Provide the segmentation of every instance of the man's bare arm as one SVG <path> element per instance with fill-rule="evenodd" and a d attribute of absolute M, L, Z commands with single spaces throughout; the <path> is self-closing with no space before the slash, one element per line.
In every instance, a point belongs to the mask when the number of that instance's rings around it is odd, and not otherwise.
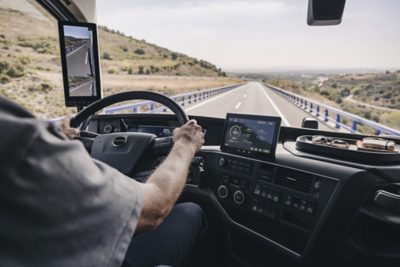
<path fill-rule="evenodd" d="M 138 222 L 137 230 L 140 231 L 152 229 L 158 226 L 170 212 L 182 191 L 183 190 L 191 161 L 197 151 L 200 149 L 204 142 L 204 136 L 199 125 L 193 119 L 182 127 L 175 130 L 173 135 L 174 141 L 174 145 L 171 151 L 165 160 L 156 170 L 142 187 L 144 198 L 144 206 Z"/>

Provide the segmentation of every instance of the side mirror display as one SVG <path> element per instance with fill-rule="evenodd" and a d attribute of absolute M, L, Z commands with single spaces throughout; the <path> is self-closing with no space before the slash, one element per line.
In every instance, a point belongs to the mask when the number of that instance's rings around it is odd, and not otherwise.
<path fill-rule="evenodd" d="M 66 106 L 77 106 L 81 108 L 101 98 L 101 92 L 98 51 L 97 34 L 97 28 L 96 24 L 86 23 L 81 23 L 59 22 L 60 44 L 64 83 L 64 91 Z"/>

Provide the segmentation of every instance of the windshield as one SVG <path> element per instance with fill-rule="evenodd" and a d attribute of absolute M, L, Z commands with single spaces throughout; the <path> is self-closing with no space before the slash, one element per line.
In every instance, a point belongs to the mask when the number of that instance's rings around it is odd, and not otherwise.
<path fill-rule="evenodd" d="M 300 127 L 303 117 L 313 117 L 319 120 L 321 129 L 333 131 L 347 131 L 369 133 L 381 133 L 370 122 L 376 122 L 400 130 L 400 36 L 398 29 L 400 18 L 397 13 L 400 7 L 399 1 L 371 1 L 359 0 L 347 1 L 342 23 L 338 26 L 322 27 L 310 27 L 306 23 L 308 1 L 226 1 L 183 1 L 98 1 L 98 24 L 107 26 L 110 38 L 110 29 L 117 30 L 113 44 L 101 42 L 101 50 L 111 57 L 103 63 L 106 90 L 115 90 L 116 85 L 122 86 L 121 76 L 128 83 L 122 85 L 153 90 L 172 95 L 228 84 L 243 83 L 244 85 L 211 98 L 187 105 L 186 110 L 189 114 L 224 118 L 228 112 L 281 116 L 283 125 Z M 133 37 L 130 45 L 117 44 L 118 32 Z M 125 55 L 134 55 L 131 59 L 119 60 Z M 169 52 L 159 47 L 169 48 Z"/>
<path fill-rule="evenodd" d="M 103 92 L 105 96 L 128 90 L 145 90 L 158 92 L 173 97 L 189 114 L 224 118 L 228 112 L 278 116 L 282 117 L 282 126 L 300 127 L 304 116 L 319 120 L 320 130 L 400 135 L 400 35 L 398 31 L 400 1 L 376 1 L 355 0 L 347 1 L 342 22 L 339 26 L 313 27 L 306 24 L 308 0 L 296 1 L 230 1 L 226 0 L 210 1 L 136 1 L 116 0 L 112 1 L 97 1 L 97 17 Z M 56 21 L 33 0 L 0 0 L 1 17 L 0 94 L 16 101 L 43 118 L 51 118 L 74 113 L 75 109 L 64 107 L 62 93 L 62 81 Z M 164 112 L 162 108 L 147 106 L 130 112 Z"/>

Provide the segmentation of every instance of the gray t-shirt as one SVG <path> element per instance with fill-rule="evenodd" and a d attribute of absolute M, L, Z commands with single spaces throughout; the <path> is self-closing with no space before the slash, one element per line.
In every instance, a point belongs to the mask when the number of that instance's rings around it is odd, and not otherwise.
<path fill-rule="evenodd" d="M 0 97 L 0 266 L 34 266 L 99 267 L 103 266 L 112 267 L 121 265 L 137 224 L 143 205 L 143 197 L 141 189 L 137 182 L 129 178 L 107 165 L 92 159 L 79 141 L 70 141 L 55 127 L 48 123 L 36 119 L 28 112 L 16 105 Z"/>

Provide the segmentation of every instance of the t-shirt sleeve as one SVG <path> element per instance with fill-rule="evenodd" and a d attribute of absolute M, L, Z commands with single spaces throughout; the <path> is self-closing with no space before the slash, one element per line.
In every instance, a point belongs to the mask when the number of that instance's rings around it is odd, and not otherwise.
<path fill-rule="evenodd" d="M 93 160 L 79 141 L 68 141 L 53 126 L 33 120 L 25 120 L 25 130 L 29 129 L 25 137 L 30 139 L 29 143 L 25 139 L 26 149 L 17 150 L 20 155 L 13 154 L 17 163 L 11 170 L 3 173 L 0 203 L 2 217 L 0 224 L 0 262 L 6 266 L 98 266 L 116 267 L 121 265 L 137 224 L 143 205 L 143 197 L 140 184 L 100 161 Z M 10 137 L 10 142 L 17 142 Z M 24 135 L 19 133 L 19 138 Z"/>

